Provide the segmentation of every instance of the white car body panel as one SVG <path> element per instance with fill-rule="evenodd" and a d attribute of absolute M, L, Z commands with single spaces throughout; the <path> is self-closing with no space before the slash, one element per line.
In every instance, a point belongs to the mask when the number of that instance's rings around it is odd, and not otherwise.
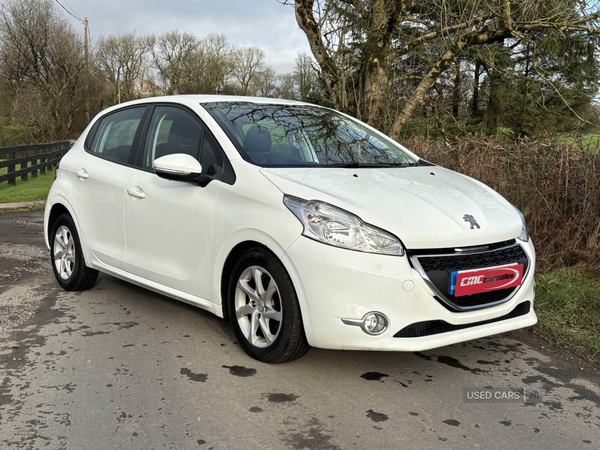
<path fill-rule="evenodd" d="M 155 173 L 132 169 L 126 183 L 126 189 L 134 188 L 143 193 L 146 198 L 138 198 L 129 194 L 125 196 L 124 214 L 126 243 L 126 271 L 132 274 L 202 298 L 209 298 L 212 263 L 212 248 L 216 209 L 221 183 L 211 182 L 203 189 L 189 183 L 173 181 L 160 178 Z"/>
<path fill-rule="evenodd" d="M 303 281 L 303 291 L 297 294 L 306 296 L 304 303 L 310 304 L 309 321 L 316 332 L 307 338 L 312 346 L 326 348 L 415 351 L 428 349 L 462 341 L 461 336 L 468 335 L 472 339 L 517 329 L 535 324 L 537 319 L 533 309 L 526 315 L 496 323 L 422 338 L 393 338 L 394 334 L 412 323 L 431 320 L 444 320 L 450 324 L 457 325 L 483 321 L 506 315 L 522 302 L 534 300 L 533 276 L 527 276 L 523 285 L 512 299 L 500 305 L 469 312 L 450 312 L 433 298 L 433 293 L 416 270 L 411 267 L 407 259 L 402 257 L 368 254 L 327 246 L 307 238 L 301 237 L 289 248 L 284 261 L 288 270 L 292 263 L 295 269 L 289 273 L 301 280 L 311 280 L 310 284 Z M 381 311 L 389 318 L 390 324 L 386 332 L 378 336 L 367 336 L 359 327 L 343 325 L 341 318 L 361 318 L 369 311 Z M 523 246 L 533 265 L 535 259 L 533 246 L 530 241 Z M 403 287 L 406 281 L 414 282 L 414 288 L 409 292 Z M 344 287 L 340 294 L 340 282 Z"/>
<path fill-rule="evenodd" d="M 432 348 L 533 325 L 538 320 L 532 308 L 528 314 L 511 319 L 437 335 L 414 338 L 393 338 L 394 334 L 407 325 L 421 321 L 440 320 L 456 325 L 486 321 L 506 315 L 522 302 L 534 300 L 533 269 L 513 298 L 499 305 L 469 312 L 452 312 L 433 299 L 434 293 L 405 256 L 389 256 L 370 254 L 329 246 L 302 236 L 303 226 L 282 202 L 284 194 L 327 202 L 357 215 L 366 222 L 393 233 L 410 249 L 465 247 L 517 239 L 523 224 L 516 209 L 498 194 L 481 183 L 437 166 L 368 169 L 306 168 L 261 168 L 245 161 L 219 125 L 201 105 L 206 102 L 234 100 L 295 105 L 301 102 L 216 96 L 175 96 L 134 101 L 128 105 L 156 102 L 183 105 L 197 114 L 218 141 L 232 166 L 236 177 L 234 185 L 213 181 L 203 187 L 184 182 L 164 180 L 150 172 L 109 162 L 85 152 L 84 138 L 98 118 L 123 106 L 112 107 L 97 116 L 62 161 L 47 201 L 44 230 L 47 246 L 50 216 L 53 206 L 62 205 L 74 219 L 88 266 L 163 294 L 199 306 L 223 318 L 222 278 L 225 261 L 235 247 L 249 241 L 261 244 L 281 260 L 293 282 L 300 305 L 306 336 L 310 345 L 323 348 L 414 351 Z M 359 327 L 343 324 L 342 318 L 359 319 L 369 311 L 381 311 L 391 320 L 388 329 L 380 336 L 368 336 Z M 529 257 L 531 269 L 535 268 L 535 253 L 532 243 L 517 240 Z M 481 227 L 473 230 L 461 217 L 471 213 Z M 143 200 L 126 194 L 130 187 L 140 188 L 145 194 Z M 98 176 L 111 186 L 109 190 L 99 189 L 93 184 Z M 88 179 L 80 179 L 76 172 L 84 167 L 88 174 Z M 413 283 L 413 289 L 406 290 L 407 281 Z"/>
<path fill-rule="evenodd" d="M 78 158 L 71 164 L 69 174 L 71 181 L 71 188 L 74 208 L 77 210 L 81 225 L 85 230 L 91 245 L 91 249 L 99 260 L 108 265 L 121 269 L 125 269 L 125 234 L 122 227 L 115 227 L 114 223 L 123 222 L 124 216 L 125 184 L 132 169 L 128 167 L 95 157 L 85 152 L 80 152 Z M 88 178 L 82 178 L 77 174 L 83 170 Z"/>
<path fill-rule="evenodd" d="M 315 199 L 330 203 L 357 215 L 366 222 L 373 224 L 394 234 L 410 249 L 433 248 L 446 248 L 451 241 L 454 247 L 471 246 L 512 239 L 520 233 L 522 222 L 515 208 L 496 192 L 470 178 L 442 168 L 425 166 L 410 168 L 378 168 L 355 170 L 344 168 L 264 168 L 260 171 L 285 193 L 309 200 Z M 464 214 L 471 214 L 476 218 L 480 228 L 471 229 L 469 222 L 463 219 Z"/>

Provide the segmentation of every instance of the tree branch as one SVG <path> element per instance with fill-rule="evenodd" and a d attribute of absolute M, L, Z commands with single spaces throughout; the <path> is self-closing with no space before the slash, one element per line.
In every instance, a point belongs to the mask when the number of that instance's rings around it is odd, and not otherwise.
<path fill-rule="evenodd" d="M 484 22 L 494 17 L 494 14 L 487 14 L 468 21 L 441 29 L 422 35 L 418 38 L 408 43 L 404 46 L 396 50 L 396 56 L 402 56 L 406 54 L 423 43 L 437 38 L 455 31 L 459 31 Z"/>

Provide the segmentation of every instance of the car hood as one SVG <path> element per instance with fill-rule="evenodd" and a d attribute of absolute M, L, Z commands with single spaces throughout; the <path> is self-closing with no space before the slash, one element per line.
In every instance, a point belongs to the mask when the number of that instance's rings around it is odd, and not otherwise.
<path fill-rule="evenodd" d="M 518 211 L 499 194 L 483 184 L 471 178 L 437 166 L 429 167 L 385 168 L 264 168 L 260 171 L 278 188 L 284 193 L 308 200 L 321 200 L 349 211 L 359 216 L 364 221 L 397 235 L 408 249 L 462 247 L 493 243 L 513 239 L 520 235 L 522 224 Z M 478 228 L 465 219 L 466 214 L 472 216 L 477 222 Z"/>

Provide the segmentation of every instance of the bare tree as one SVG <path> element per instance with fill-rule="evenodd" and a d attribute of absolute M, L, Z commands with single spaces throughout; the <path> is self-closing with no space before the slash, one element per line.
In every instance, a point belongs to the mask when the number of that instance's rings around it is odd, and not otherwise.
<path fill-rule="evenodd" d="M 5 91 L 9 95 L 2 100 L 9 101 L 8 112 L 8 119 L 15 118 L 22 124 L 33 131 L 32 139 L 50 139 L 63 138 L 71 135 L 75 121 L 84 115 L 80 114 L 85 108 L 84 100 L 89 94 L 82 41 L 67 21 L 61 18 L 51 0 L 7 0 L 0 10 L 0 76 Z"/>
<path fill-rule="evenodd" d="M 204 68 L 203 59 L 203 51 L 200 46 L 200 42 L 197 37 L 189 33 L 181 33 L 177 31 L 172 31 L 163 34 L 157 37 L 152 50 L 153 62 L 163 82 L 165 89 L 170 93 L 181 93 L 182 84 L 190 83 L 195 75 Z"/>
<path fill-rule="evenodd" d="M 233 51 L 232 47 L 223 34 L 211 34 L 202 41 L 206 60 L 206 66 L 202 76 L 203 83 L 202 92 L 204 93 L 217 94 L 222 92 L 226 85 L 232 69 Z"/>
<path fill-rule="evenodd" d="M 257 47 L 246 47 L 235 50 L 233 54 L 232 75 L 237 81 L 239 85 L 241 95 L 248 95 L 249 88 L 260 72 L 264 69 L 265 65 L 264 61 L 265 57 L 264 51 Z"/>
<path fill-rule="evenodd" d="M 280 98 L 293 100 L 297 99 L 295 88 L 295 81 L 292 73 L 288 73 L 284 74 L 276 75 L 276 82 L 275 93 L 277 98 Z"/>
<path fill-rule="evenodd" d="M 277 78 L 276 72 L 270 67 L 268 67 L 261 72 L 260 72 L 256 78 L 256 88 L 255 90 L 259 96 L 264 97 L 273 97 L 276 86 L 276 82 Z"/>
<path fill-rule="evenodd" d="M 295 60 L 295 68 L 293 74 L 294 80 L 298 88 L 300 99 L 306 101 L 308 98 L 316 83 L 316 73 L 313 64 L 312 58 L 307 53 L 300 53 Z"/>
<path fill-rule="evenodd" d="M 146 57 L 154 43 L 153 36 L 136 36 L 134 32 L 100 37 L 96 45 L 96 59 L 99 66 L 113 88 L 114 100 L 117 104 L 135 98 L 135 83 L 142 81 L 144 71 L 148 70 Z"/>

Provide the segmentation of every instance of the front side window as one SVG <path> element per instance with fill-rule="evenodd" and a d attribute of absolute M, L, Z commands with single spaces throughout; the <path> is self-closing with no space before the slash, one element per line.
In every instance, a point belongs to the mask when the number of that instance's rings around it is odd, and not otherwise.
<path fill-rule="evenodd" d="M 92 142 L 90 150 L 93 154 L 112 161 L 125 164 L 129 162 L 134 140 L 146 107 L 140 107 L 138 108 L 131 108 L 111 114 L 102 118 Z"/>
<path fill-rule="evenodd" d="M 178 108 L 166 106 L 159 106 L 155 108 L 151 121 L 142 159 L 142 168 L 151 169 L 154 160 L 167 155 L 182 153 L 190 155 L 199 160 L 201 145 L 203 134 L 203 129 L 199 123 L 191 114 L 184 110 Z"/>
<path fill-rule="evenodd" d="M 417 160 L 406 153 L 394 142 L 372 131 L 361 124 L 329 109 L 309 106 L 274 105 L 263 105 L 246 102 L 216 102 L 202 105 L 222 127 L 244 158 L 253 163 L 264 167 L 325 166 L 369 165 L 378 166 L 410 166 L 419 164 Z"/>
<path fill-rule="evenodd" d="M 203 126 L 191 113 L 179 108 L 168 106 L 159 106 L 155 108 L 151 121 L 142 158 L 142 167 L 151 171 L 153 160 L 167 155 L 181 153 L 191 155 L 201 163 L 203 174 L 212 175 L 222 174 L 224 169 L 224 155 L 210 134 L 206 132 Z"/>

